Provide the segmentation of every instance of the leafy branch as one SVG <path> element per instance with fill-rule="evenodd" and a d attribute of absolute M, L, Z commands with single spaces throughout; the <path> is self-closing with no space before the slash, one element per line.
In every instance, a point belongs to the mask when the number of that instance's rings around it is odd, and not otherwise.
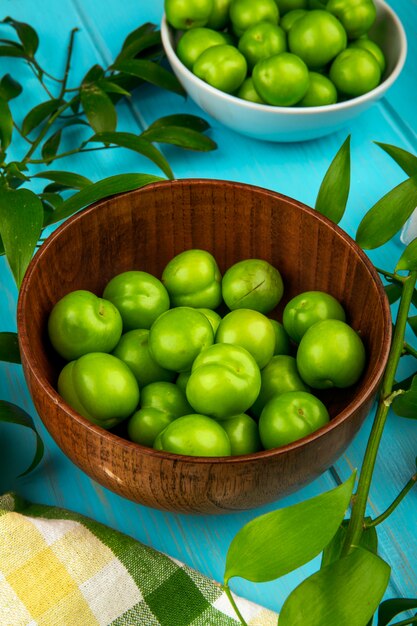
<path fill-rule="evenodd" d="M 417 304 L 417 238 L 404 249 L 393 271 L 377 268 L 383 279 L 387 282 L 386 289 L 391 304 L 399 300 L 390 352 L 379 393 L 375 415 L 356 489 L 353 494 L 353 477 L 339 487 L 309 500 L 254 519 L 237 533 L 229 548 L 225 564 L 224 588 L 230 598 L 229 580 L 236 575 L 258 583 L 274 580 L 306 563 L 322 551 L 321 569 L 307 578 L 288 596 L 281 610 L 279 626 L 372 626 L 374 613 L 378 610 L 377 626 L 387 626 L 402 612 L 417 608 L 417 599 L 394 599 L 381 602 L 390 578 L 390 567 L 378 554 L 377 526 L 385 521 L 400 504 L 416 483 L 415 472 L 384 513 L 373 519 L 366 516 L 366 508 L 379 448 L 389 411 L 406 418 L 417 419 L 417 374 L 397 383 L 395 378 L 400 360 L 405 354 L 417 359 L 417 349 L 405 340 L 407 326 L 417 335 L 417 315 L 410 315 L 410 309 Z M 377 144 L 406 172 L 407 179 L 385 195 L 367 212 L 358 227 L 356 240 L 363 249 L 372 249 L 382 245 L 398 233 L 417 206 L 417 157 L 402 149 L 386 144 Z M 350 184 L 350 140 L 348 136 L 329 166 L 317 196 L 316 209 L 337 223 L 343 216 L 348 200 Z M 417 623 L 417 615 L 391 625 L 400 626 Z M 343 519 L 350 501 L 350 517 Z M 241 615 L 237 613 L 240 623 L 246 624 Z M 339 513 L 334 518 L 329 512 L 333 510 Z"/>
<path fill-rule="evenodd" d="M 209 151 L 216 148 L 215 142 L 205 134 L 210 125 L 202 118 L 186 114 L 169 115 L 156 120 L 146 129 L 138 133 L 117 131 L 118 114 L 117 107 L 120 100 L 129 99 L 147 83 L 184 96 L 184 91 L 174 75 L 164 67 L 160 33 L 153 24 L 144 23 L 127 36 L 113 64 L 106 68 L 96 65 L 90 68 L 78 86 L 68 87 L 78 28 L 70 32 L 62 77 L 56 77 L 43 67 L 36 56 L 39 45 L 39 37 L 34 27 L 7 16 L 0 24 L 0 29 L 11 32 L 11 38 L 0 38 L 0 57 L 19 59 L 28 66 L 39 82 L 46 99 L 27 112 L 21 121 L 14 118 L 12 101 L 23 93 L 24 87 L 9 73 L 0 78 L 0 256 L 4 253 L 19 289 L 33 252 L 41 245 L 45 228 L 66 218 L 87 205 L 106 196 L 135 189 L 162 179 L 158 176 L 137 172 L 114 175 L 95 182 L 76 172 L 49 169 L 55 161 L 89 152 L 124 148 L 141 155 L 158 167 L 167 179 L 175 178 L 169 162 L 156 144 L 164 143 L 195 151 Z M 33 421 L 21 408 L 0 399 L 0 421 L 16 423 L 34 429 Z M 17 334 L 0 332 L 0 360 L 20 363 Z M 37 433 L 37 444 L 34 459 L 27 471 L 33 469 L 42 457 L 43 445 Z M 14 139 L 18 135 L 25 141 L 23 153 L 17 156 Z M 43 190 L 38 194 L 33 191 L 33 182 L 46 180 Z M 62 150 L 64 136 L 72 140 L 72 145 Z M 80 140 L 78 131 L 83 131 L 86 137 Z"/>
<path fill-rule="evenodd" d="M 146 129 L 138 133 L 117 131 L 117 104 L 122 99 L 131 99 L 134 92 L 147 83 L 185 96 L 183 89 L 174 75 L 163 66 L 163 53 L 159 32 L 153 24 L 145 23 L 127 36 L 113 64 L 106 68 L 96 64 L 89 69 L 78 87 L 68 87 L 73 53 L 76 41 L 77 29 L 71 30 L 62 77 L 55 77 L 43 68 L 36 57 L 39 41 L 36 31 L 29 25 L 7 17 L 2 22 L 4 28 L 12 30 L 17 39 L 1 39 L 0 57 L 17 57 L 28 65 L 49 97 L 28 111 L 20 123 L 14 119 L 10 102 L 22 94 L 24 88 L 9 73 L 2 77 L 0 84 L 0 253 L 6 254 L 18 286 L 19 286 L 44 227 L 67 217 L 87 204 L 102 197 L 101 193 L 110 194 L 129 190 L 161 179 L 151 174 L 125 174 L 109 177 L 105 185 L 93 182 L 76 173 L 46 169 L 33 173 L 33 166 L 50 166 L 54 161 L 88 152 L 124 148 L 141 155 L 155 164 L 166 178 L 173 179 L 174 175 L 169 162 L 156 144 L 164 143 L 195 151 L 209 151 L 215 149 L 216 143 L 204 133 L 209 129 L 208 123 L 200 117 L 185 114 L 169 115 L 156 120 Z M 24 153 L 9 161 L 8 156 L 15 131 L 23 138 L 27 145 Z M 71 135 L 76 145 L 63 150 L 61 146 L 63 138 L 74 128 L 91 134 L 81 141 L 78 134 Z M 40 194 L 35 194 L 30 184 L 34 178 L 46 178 L 49 182 Z M 63 196 L 72 189 L 77 191 L 78 201 Z M 16 207 L 24 205 L 24 211 L 17 211 Z M 91 189 L 84 193 L 86 185 Z"/>

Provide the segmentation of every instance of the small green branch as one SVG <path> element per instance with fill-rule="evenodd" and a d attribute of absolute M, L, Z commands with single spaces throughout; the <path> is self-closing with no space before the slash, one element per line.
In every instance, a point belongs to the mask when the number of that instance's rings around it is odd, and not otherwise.
<path fill-rule="evenodd" d="M 349 553 L 354 547 L 358 545 L 363 531 L 366 508 L 372 477 L 381 440 L 390 405 L 385 402 L 391 395 L 398 364 L 402 354 L 408 314 L 417 278 L 417 271 L 412 271 L 405 279 L 396 321 L 390 353 L 382 382 L 379 402 L 367 446 L 357 488 L 356 497 L 352 510 L 352 515 L 347 530 L 342 550 L 343 556 Z"/>
<path fill-rule="evenodd" d="M 33 73 L 38 80 L 45 91 L 49 97 L 53 100 L 54 96 L 45 83 L 42 78 L 42 75 L 38 69 L 34 62 L 34 60 L 28 60 L 28 64 Z"/>
<path fill-rule="evenodd" d="M 411 346 L 411 345 L 406 342 L 404 342 L 403 350 L 403 354 L 411 355 L 412 356 L 416 358 L 417 358 L 417 350 Z"/>
<path fill-rule="evenodd" d="M 385 406 L 389 408 L 395 398 L 396 397 L 405 393 L 405 389 L 399 389 L 392 391 L 391 394 L 382 400 Z"/>
<path fill-rule="evenodd" d="M 106 150 L 114 148 L 118 148 L 120 147 L 115 145 L 113 146 L 101 146 L 89 148 L 79 148 L 67 151 L 57 155 L 53 157 L 53 161 L 75 154 L 84 153 L 96 151 L 106 149 Z M 31 164 L 47 164 L 51 162 L 51 158 L 47 159 L 31 159 L 25 162 Z"/>
<path fill-rule="evenodd" d="M 13 125 L 14 127 L 22 138 L 28 143 L 31 144 L 34 142 L 24 135 L 20 127 L 14 122 L 13 121 Z"/>
<path fill-rule="evenodd" d="M 391 281 L 398 282 L 396 283 L 402 284 L 405 282 L 407 278 L 394 273 L 392 273 L 377 267 L 374 268 L 383 276 Z"/>
<path fill-rule="evenodd" d="M 414 474 L 410 479 L 391 504 L 383 513 L 374 519 L 365 523 L 365 528 L 374 527 L 385 521 L 397 507 L 416 483 L 417 479 L 417 474 Z"/>
<path fill-rule="evenodd" d="M 80 87 L 75 87 L 71 88 L 66 88 L 65 91 L 67 93 L 74 92 L 78 92 L 80 89 Z M 71 116 L 64 116 L 67 117 L 73 117 Z M 62 117 L 64 117 L 63 115 Z"/>
<path fill-rule="evenodd" d="M 62 82 L 60 93 L 57 99 L 62 99 L 66 91 L 66 87 L 68 79 L 70 69 L 72 53 L 73 52 L 74 40 L 76 32 L 78 32 L 79 28 L 73 28 L 71 31 L 69 44 L 68 47 L 67 58 L 65 67 L 64 76 Z"/>
<path fill-rule="evenodd" d="M 27 163 L 31 163 L 30 159 L 32 155 L 41 143 L 44 138 L 52 125 L 62 112 L 69 108 L 71 106 L 73 99 L 62 104 L 57 110 L 54 114 L 52 114 L 42 128 L 37 137 L 33 142 L 31 147 L 28 151 L 25 156 L 22 160 L 22 162 Z"/>
<path fill-rule="evenodd" d="M 50 79 L 56 82 L 61 83 L 62 79 L 57 78 L 48 72 L 43 69 L 35 58 L 36 57 L 33 57 L 29 59 L 30 63 L 32 63 L 35 69 L 36 69 L 40 76 L 44 75 Z"/>
<path fill-rule="evenodd" d="M 228 585 L 226 584 L 222 585 L 222 587 L 228 598 L 230 603 L 232 606 L 238 618 L 242 625 L 243 626 L 248 626 L 246 621 L 244 619 L 240 612 L 234 599 L 231 591 Z"/>

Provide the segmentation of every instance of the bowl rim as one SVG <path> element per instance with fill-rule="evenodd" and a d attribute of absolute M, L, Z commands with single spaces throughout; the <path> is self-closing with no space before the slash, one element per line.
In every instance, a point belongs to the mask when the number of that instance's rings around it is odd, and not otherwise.
<path fill-rule="evenodd" d="M 362 95 L 335 104 L 309 107 L 285 107 L 252 102 L 224 92 L 210 85 L 198 77 L 181 62 L 173 47 L 171 39 L 172 29 L 168 24 L 164 13 L 161 23 L 161 37 L 163 46 L 169 61 L 172 65 L 176 64 L 189 80 L 195 82 L 197 87 L 228 104 L 241 106 L 247 110 L 272 115 L 284 114 L 292 116 L 310 116 L 320 112 L 327 113 L 343 111 L 381 97 L 397 79 L 403 69 L 407 55 L 407 37 L 401 21 L 392 7 L 383 0 L 374 0 L 374 4 L 389 15 L 399 34 L 400 54 L 394 67 L 388 76 L 374 89 Z"/>
<path fill-rule="evenodd" d="M 244 464 L 279 456 L 303 448 L 338 427 L 373 395 L 381 381 L 391 345 L 392 329 L 390 306 L 381 280 L 377 271 L 368 257 L 350 236 L 336 224 L 304 203 L 278 192 L 254 185 L 241 182 L 207 178 L 187 178 L 175 180 L 162 180 L 131 191 L 112 195 L 95 202 L 70 217 L 54 230 L 48 237 L 32 259 L 25 274 L 19 293 L 17 311 L 18 338 L 24 369 L 28 368 L 34 378 L 52 403 L 68 414 L 71 418 L 95 437 L 105 439 L 108 444 L 121 446 L 124 450 L 151 457 L 184 463 L 201 465 L 222 463 L 231 464 Z M 32 277 L 36 271 L 37 261 L 45 255 L 61 234 L 85 216 L 98 210 L 112 198 L 140 194 L 142 190 L 149 192 L 159 187 L 179 187 L 184 184 L 197 186 L 210 184 L 214 186 L 223 185 L 232 187 L 236 185 L 243 186 L 255 192 L 283 200 L 307 213 L 337 232 L 345 241 L 348 246 L 354 249 L 364 264 L 380 296 L 385 328 L 381 349 L 381 357 L 378 364 L 374 369 L 372 378 L 360 398 L 353 400 L 337 415 L 322 427 L 305 437 L 284 446 L 243 455 L 220 457 L 202 457 L 176 454 L 157 450 L 128 440 L 91 422 L 80 415 L 68 405 L 46 378 L 41 375 L 37 363 L 37 357 L 32 348 L 24 323 L 27 295 Z M 47 429 L 47 425 L 41 415 L 39 416 Z"/>

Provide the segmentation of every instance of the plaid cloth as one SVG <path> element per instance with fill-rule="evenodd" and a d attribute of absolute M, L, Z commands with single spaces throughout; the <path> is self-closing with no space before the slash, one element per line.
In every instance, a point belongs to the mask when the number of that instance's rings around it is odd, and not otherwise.
<path fill-rule="evenodd" d="M 0 625 L 5 626 L 235 626 L 240 624 L 227 598 L 219 585 L 181 563 L 99 523 L 75 513 L 53 507 L 28 503 L 14 494 L 6 494 L 0 498 Z M 235 596 L 238 607 L 249 626 L 277 626 L 277 614 Z"/>

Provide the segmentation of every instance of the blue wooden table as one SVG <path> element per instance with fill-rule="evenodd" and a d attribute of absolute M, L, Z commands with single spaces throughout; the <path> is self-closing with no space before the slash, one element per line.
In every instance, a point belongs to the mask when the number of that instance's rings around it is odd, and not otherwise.
<path fill-rule="evenodd" d="M 314 204 L 320 182 L 333 156 L 348 134 L 352 136 L 352 188 L 347 211 L 341 225 L 352 237 L 365 212 L 386 192 L 405 178 L 404 173 L 372 141 L 387 142 L 417 153 L 416 119 L 417 87 L 417 0 L 390 0 L 406 29 L 409 46 L 407 63 L 399 79 L 385 98 L 339 133 L 312 142 L 291 144 L 266 143 L 246 138 L 226 129 L 203 113 L 197 106 L 179 96 L 148 86 L 138 91 L 130 103 L 119 106 L 119 129 L 133 132 L 144 128 L 158 117 L 176 112 L 193 113 L 207 118 L 212 127 L 210 134 L 218 143 L 218 151 L 211 153 L 186 152 L 172 147 L 163 149 L 177 178 L 194 177 L 221 178 L 255 184 L 292 196 L 309 205 Z M 160 512 L 129 502 L 96 484 L 66 458 L 48 435 L 34 409 L 20 366 L 0 364 L 0 398 L 19 404 L 33 416 L 46 445 L 45 458 L 37 470 L 23 478 L 15 478 L 26 467 L 34 445 L 33 434 L 13 425 L 0 425 L 0 492 L 12 489 L 31 500 L 75 510 L 128 534 L 147 544 L 183 561 L 214 579 L 222 580 L 227 549 L 233 536 L 247 522 L 260 514 L 320 493 L 349 476 L 353 468 L 360 468 L 372 418 L 371 414 L 357 437 L 337 464 L 312 484 L 290 497 L 259 509 L 226 516 L 189 516 Z M 94 63 L 109 64 L 127 34 L 145 21 L 160 23 L 164 0 L 105 0 L 37 0 L 3 0 L 0 6 L 0 20 L 8 15 L 34 25 L 41 37 L 39 57 L 51 70 L 61 73 L 70 30 L 78 26 L 72 74 L 74 80 L 79 80 Z M 378 459 L 369 505 L 372 516 L 383 511 L 414 472 L 417 447 L 417 424 L 390 414 Z M 415 489 L 379 530 L 380 553 L 392 565 L 392 578 L 386 596 L 417 597 L 417 493 Z M 59 162 L 62 168 L 80 172 L 95 180 L 117 173 L 128 172 L 160 173 L 149 161 L 126 151 L 109 151 L 105 153 L 90 153 Z M 306 575 L 318 568 L 316 560 L 303 568 L 275 582 L 255 585 L 239 579 L 233 580 L 232 590 L 272 609 L 279 610 L 286 596 Z M 0 330 L 15 330 L 17 291 L 3 257 L 0 261 Z M 17 116 L 43 99 L 38 82 L 22 68 L 20 60 L 1 60 L 0 76 L 8 71 L 28 85 L 14 107 Z M 399 238 L 372 253 L 371 258 L 378 265 L 391 270 L 404 247 Z M 406 361 L 402 367 L 405 371 L 412 366 Z"/>

